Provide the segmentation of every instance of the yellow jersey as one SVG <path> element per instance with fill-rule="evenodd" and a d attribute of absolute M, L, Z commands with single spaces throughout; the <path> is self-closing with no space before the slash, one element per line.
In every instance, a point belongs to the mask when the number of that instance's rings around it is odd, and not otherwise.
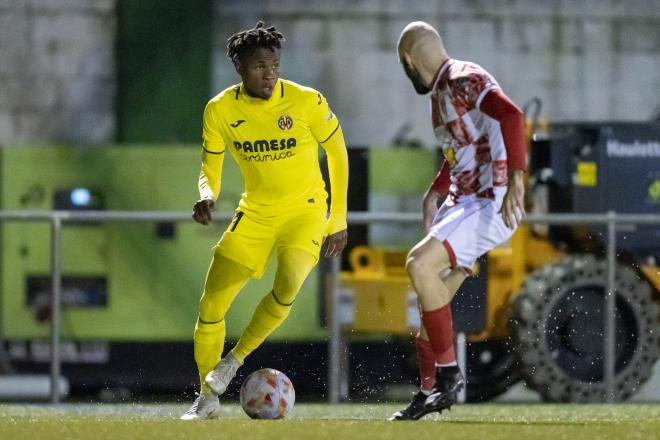
<path fill-rule="evenodd" d="M 265 213 L 274 212 L 298 204 L 309 203 L 310 198 L 324 203 L 327 195 L 319 166 L 318 147 L 340 129 L 339 123 L 322 94 L 315 90 L 280 78 L 275 85 L 272 96 L 266 100 L 248 96 L 242 84 L 231 86 L 210 100 L 205 108 L 203 123 L 203 158 L 199 184 L 200 197 L 217 199 L 220 192 L 221 169 L 224 156 L 228 150 L 240 168 L 244 183 L 244 190 L 239 206 L 244 209 Z M 339 194 L 338 206 L 333 202 L 333 212 L 345 215 L 346 210 L 345 203 L 346 195 L 344 189 L 344 194 Z"/>

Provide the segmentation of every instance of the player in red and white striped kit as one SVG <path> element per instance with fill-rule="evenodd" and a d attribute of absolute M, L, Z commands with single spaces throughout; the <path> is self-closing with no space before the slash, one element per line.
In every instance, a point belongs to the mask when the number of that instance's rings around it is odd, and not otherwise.
<path fill-rule="evenodd" d="M 416 420 L 431 412 L 441 412 L 455 403 L 458 391 L 464 386 L 464 380 L 456 362 L 450 301 L 479 257 L 510 238 L 524 213 L 524 196 L 525 146 L 523 113 L 502 91 L 496 80 L 479 65 L 449 58 L 439 33 L 425 22 L 414 22 L 404 27 L 398 43 L 399 60 L 418 94 L 431 93 L 431 111 L 433 128 L 442 148 L 445 162 L 423 199 L 423 219 L 427 234 L 409 253 L 406 268 L 418 297 L 422 326 L 416 341 L 421 381 L 420 388 L 409 406 L 391 416 L 390 420 Z M 444 201 L 438 210 L 437 203 L 443 197 Z"/>

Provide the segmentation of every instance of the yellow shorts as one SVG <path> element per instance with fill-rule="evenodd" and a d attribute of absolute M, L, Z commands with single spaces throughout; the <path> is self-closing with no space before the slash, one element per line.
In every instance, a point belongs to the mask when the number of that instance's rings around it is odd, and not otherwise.
<path fill-rule="evenodd" d="M 258 278 L 262 277 L 271 254 L 274 249 L 278 254 L 286 249 L 295 248 L 303 250 L 311 254 L 318 262 L 321 246 L 327 229 L 326 204 L 309 204 L 275 215 L 260 215 L 252 211 L 237 209 L 234 218 L 214 249 L 216 253 L 244 265 L 253 271 L 252 278 Z"/>

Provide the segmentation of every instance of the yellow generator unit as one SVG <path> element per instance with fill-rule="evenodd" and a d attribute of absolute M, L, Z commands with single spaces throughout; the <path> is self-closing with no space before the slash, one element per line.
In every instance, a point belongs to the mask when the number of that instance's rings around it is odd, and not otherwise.
<path fill-rule="evenodd" d="M 408 334 L 417 332 L 420 324 L 415 293 L 411 286 L 404 267 L 407 251 L 399 250 L 386 250 L 378 247 L 356 246 L 351 252 L 349 256 L 351 271 L 341 273 L 340 279 L 342 287 L 341 291 L 345 298 L 349 298 L 353 306 L 350 318 L 345 323 L 346 327 L 355 333 L 376 332 L 384 332 L 396 334 Z"/>

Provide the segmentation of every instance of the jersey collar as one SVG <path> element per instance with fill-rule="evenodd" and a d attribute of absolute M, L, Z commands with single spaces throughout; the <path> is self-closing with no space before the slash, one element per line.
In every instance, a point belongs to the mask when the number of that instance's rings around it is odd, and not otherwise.
<path fill-rule="evenodd" d="M 431 83 L 431 90 L 435 90 L 443 75 L 449 66 L 451 60 L 453 59 L 449 58 L 448 57 L 441 65 L 435 75 Z"/>

